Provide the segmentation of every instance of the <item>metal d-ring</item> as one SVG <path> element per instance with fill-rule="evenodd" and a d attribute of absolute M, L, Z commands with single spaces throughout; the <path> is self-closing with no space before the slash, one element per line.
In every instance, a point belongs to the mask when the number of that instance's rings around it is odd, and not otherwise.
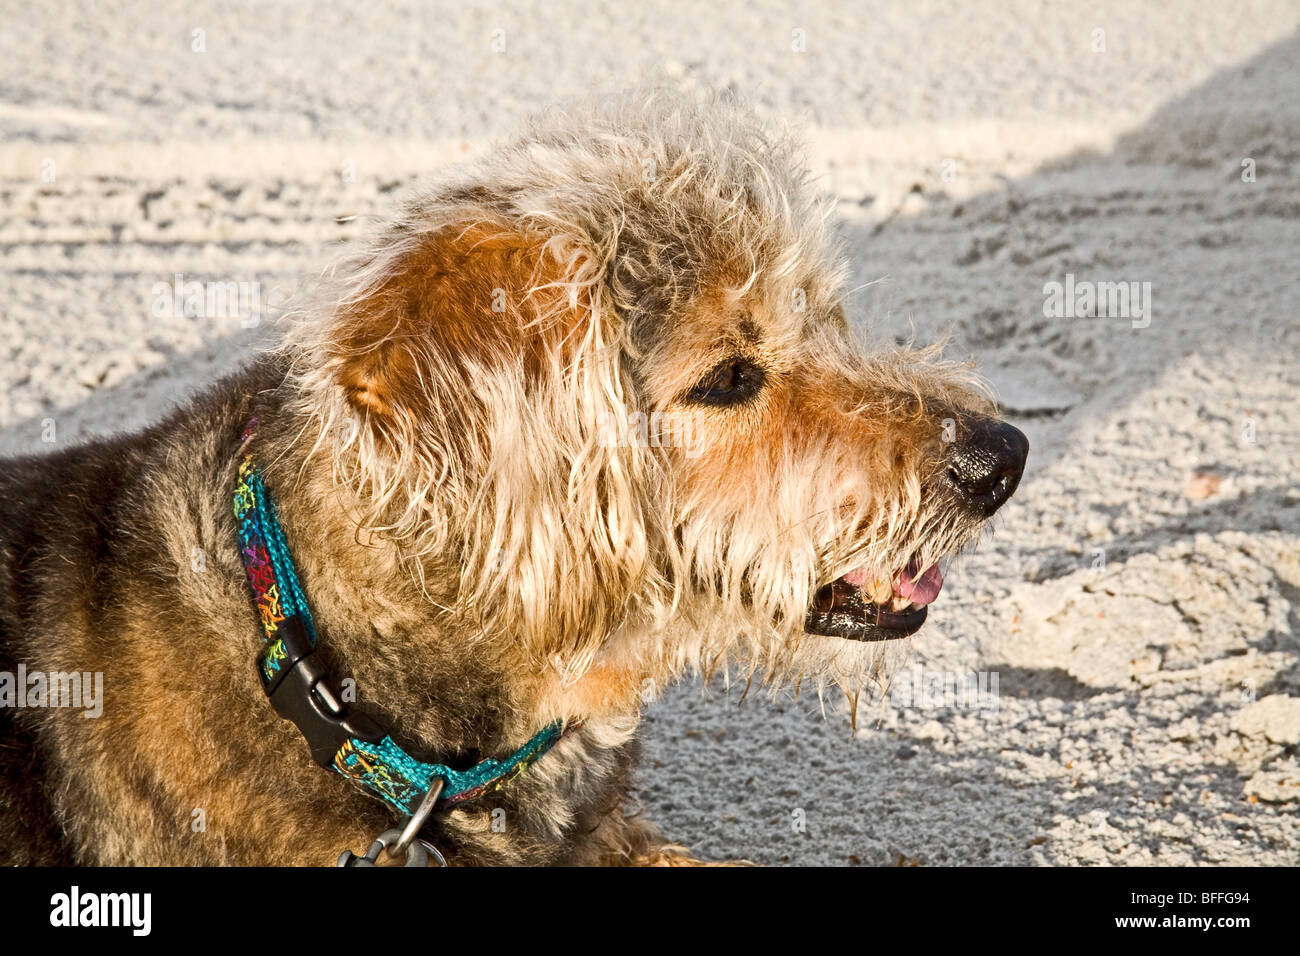
<path fill-rule="evenodd" d="M 385 831 L 378 836 L 363 856 L 359 857 L 349 850 L 344 850 L 336 864 L 340 867 L 375 867 L 380 854 L 386 850 L 389 856 L 394 858 L 405 853 L 404 867 L 427 867 L 431 859 L 437 867 L 446 867 L 447 863 L 442 854 L 426 840 L 415 837 L 430 815 L 444 786 L 443 778 L 435 778 L 414 813 L 400 831 L 396 828 Z"/>
<path fill-rule="evenodd" d="M 380 854 L 387 848 L 391 848 L 400 838 L 400 831 L 394 828 L 381 833 L 362 857 L 358 857 L 349 850 L 345 850 L 340 856 L 337 865 L 341 867 L 375 867 Z M 418 841 L 406 847 L 404 867 L 428 867 L 430 846 L 423 841 Z M 445 860 L 434 851 L 440 865 L 445 866 Z"/>
<path fill-rule="evenodd" d="M 429 860 L 432 860 L 432 865 L 439 867 L 446 868 L 448 864 L 444 856 L 429 842 L 420 838 L 417 842 L 421 845 L 426 853 Z M 426 862 L 426 866 L 430 865 Z"/>
<path fill-rule="evenodd" d="M 394 857 L 414 846 L 416 837 L 433 810 L 445 783 L 441 777 L 434 777 L 429 788 L 415 811 L 402 829 L 397 842 L 388 848 L 389 855 Z M 439 866 L 446 866 L 445 860 L 439 852 L 424 840 L 416 841 L 428 849 Z"/>

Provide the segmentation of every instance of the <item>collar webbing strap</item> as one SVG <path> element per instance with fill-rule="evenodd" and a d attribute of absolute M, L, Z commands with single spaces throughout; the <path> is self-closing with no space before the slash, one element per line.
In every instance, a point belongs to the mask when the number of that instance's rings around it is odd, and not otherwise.
<path fill-rule="evenodd" d="M 233 499 L 241 557 L 263 634 L 264 645 L 256 660 L 259 678 L 276 712 L 297 725 L 307 740 L 316 762 L 360 783 L 399 812 L 411 816 L 436 780 L 444 781 L 435 806 L 447 808 L 501 788 L 552 747 L 565 731 L 563 721 L 549 724 L 507 758 L 482 760 L 466 770 L 420 761 L 406 753 L 379 724 L 361 712 L 349 708 L 334 691 L 327 671 L 315 653 L 317 632 L 273 503 L 251 454 L 246 454 L 240 465 Z M 245 447 L 257 423 L 255 418 L 243 435 Z"/>

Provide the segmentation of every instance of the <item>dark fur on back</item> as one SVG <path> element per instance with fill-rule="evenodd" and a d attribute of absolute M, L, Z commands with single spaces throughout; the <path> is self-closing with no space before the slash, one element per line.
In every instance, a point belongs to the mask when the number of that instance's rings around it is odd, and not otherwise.
<path fill-rule="evenodd" d="M 0 669 L 15 672 L 20 661 L 31 671 L 103 671 L 105 700 L 102 717 L 88 719 L 76 708 L 0 710 L 0 861 L 7 864 L 264 863 L 325 864 L 346 847 L 359 851 L 393 822 L 386 808 L 341 777 L 314 765 L 297 730 L 276 716 L 257 685 L 253 663 L 261 635 L 245 589 L 230 504 L 242 431 L 255 411 L 271 424 L 256 438 L 270 465 L 267 478 L 323 633 L 322 650 L 335 677 L 356 677 L 363 709 L 392 722 L 401 741 L 445 761 L 466 764 L 501 751 L 509 682 L 494 696 L 480 662 L 464 656 L 441 672 L 402 653 L 403 633 L 382 634 L 331 613 L 329 574 L 306 555 L 320 531 L 308 528 L 315 504 L 292 490 L 300 458 L 279 444 L 294 429 L 283 409 L 283 368 L 268 358 L 223 382 L 147 432 L 94 442 L 50 455 L 0 461 Z M 556 838 L 553 823 L 557 788 L 525 776 L 484 807 L 440 816 L 425 832 L 453 863 L 557 863 L 584 841 Z M 602 819 L 619 812 L 633 754 L 627 746 L 603 759 L 602 785 L 573 796 L 565 835 L 598 834 Z M 491 831 L 489 809 L 504 809 L 511 837 Z M 574 778 L 560 774 L 558 791 L 573 789 Z M 195 548 L 201 548 L 203 570 L 195 570 Z M 196 810 L 201 810 L 205 828 L 195 831 Z"/>

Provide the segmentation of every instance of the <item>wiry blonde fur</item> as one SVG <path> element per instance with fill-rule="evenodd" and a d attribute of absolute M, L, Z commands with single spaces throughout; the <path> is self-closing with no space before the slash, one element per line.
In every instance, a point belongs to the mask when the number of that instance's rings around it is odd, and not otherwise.
<path fill-rule="evenodd" d="M 546 116 L 521 138 L 434 183 L 338 272 L 329 305 L 301 313 L 286 344 L 318 450 L 333 459 L 338 480 L 353 491 L 362 525 L 397 546 L 422 583 L 452 571 L 452 586 L 430 589 L 431 599 L 474 610 L 483 632 L 522 631 L 544 662 L 558 658 L 572 681 L 603 655 L 642 659 L 646 672 L 671 675 L 692 664 L 710 671 L 729 653 L 767 677 L 874 670 L 875 652 L 802 634 L 802 620 L 815 588 L 852 567 L 869 563 L 888 575 L 918 552 L 928 563 L 957 551 L 973 530 L 924 502 L 922 447 L 905 432 L 916 425 L 935 437 L 932 407 L 987 407 L 967 370 L 918 351 L 866 354 L 837 321 L 843 268 L 828 231 L 829 205 L 815 197 L 793 142 L 763 133 L 747 112 L 725 102 L 689 102 L 658 92 Z M 771 336 L 856 394 L 842 414 L 878 422 L 884 434 L 868 455 L 837 444 L 834 432 L 800 447 L 777 449 L 767 471 L 754 470 L 731 489 L 682 487 L 670 449 L 599 446 L 599 421 L 630 407 L 654 407 L 636 380 L 641 363 L 669 362 L 660 325 L 689 315 L 708 294 L 791 303 L 800 289 L 805 311 L 773 310 Z M 465 372 L 418 338 L 400 341 L 421 371 L 421 395 L 407 397 L 390 434 L 341 394 L 336 369 L 349 359 L 333 344 L 338 317 L 368 298 L 414 249 L 442 233 L 474 229 L 535 237 L 545 254 L 522 297 L 483 319 L 542 329 L 566 309 L 581 309 L 586 320 L 549 354 L 543 387 L 526 387 L 517 354 L 496 355 Z M 448 406 L 464 406 L 466 382 L 473 382 L 475 410 L 465 419 Z M 447 434 L 449 423 L 467 420 L 475 430 L 468 437 Z M 699 584 L 720 580 L 720 593 Z"/>

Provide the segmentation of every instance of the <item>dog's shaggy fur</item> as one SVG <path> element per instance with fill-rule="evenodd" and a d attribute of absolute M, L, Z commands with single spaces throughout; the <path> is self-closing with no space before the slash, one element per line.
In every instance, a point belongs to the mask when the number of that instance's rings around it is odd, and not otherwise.
<path fill-rule="evenodd" d="M 556 718 L 582 724 L 490 800 L 435 815 L 424 834 L 455 864 L 685 862 L 628 803 L 639 711 L 648 697 L 687 670 L 739 669 L 751 679 L 858 682 L 879 670 L 885 645 L 808 632 L 805 621 L 830 583 L 853 571 L 867 599 L 906 567 L 925 568 L 975 537 L 987 516 L 960 505 L 945 482 L 948 447 L 993 411 L 967 370 L 922 352 L 866 350 L 849 334 L 840 303 L 842 267 L 796 151 L 734 106 L 651 93 L 544 117 L 524 136 L 432 184 L 293 312 L 283 346 L 149 431 L 0 467 L 0 670 L 103 671 L 107 697 L 99 720 L 65 710 L 0 710 L 0 858 L 9 863 L 328 863 L 395 823 L 385 806 L 312 763 L 300 735 L 268 706 L 251 663 L 262 639 L 248 601 L 230 502 L 246 423 L 262 421 L 252 441 L 307 591 L 332 674 L 355 677 L 360 699 L 414 752 L 451 764 L 506 754 Z"/>

